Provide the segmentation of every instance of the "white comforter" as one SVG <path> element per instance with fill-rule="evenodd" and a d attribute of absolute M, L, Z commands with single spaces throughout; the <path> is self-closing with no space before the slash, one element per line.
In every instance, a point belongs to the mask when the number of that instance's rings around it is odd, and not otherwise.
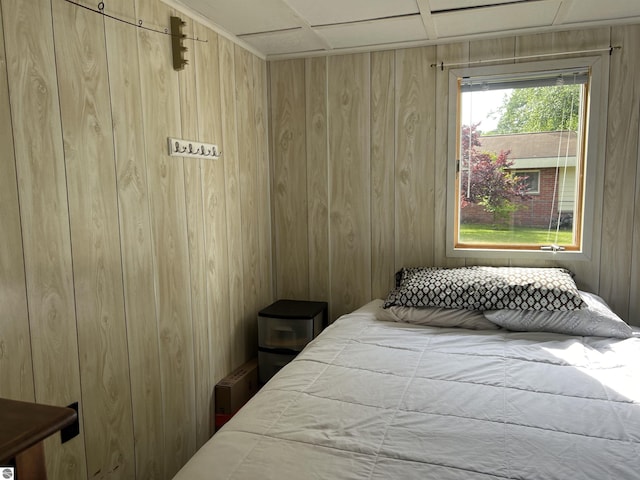
<path fill-rule="evenodd" d="M 220 431 L 202 448 L 179 473 L 175 479 L 423 479 L 446 480 L 479 479 L 640 479 L 640 337 L 622 340 L 537 333 L 513 333 L 425 327 L 382 321 L 381 301 L 375 301 L 335 322 L 279 373 Z"/>

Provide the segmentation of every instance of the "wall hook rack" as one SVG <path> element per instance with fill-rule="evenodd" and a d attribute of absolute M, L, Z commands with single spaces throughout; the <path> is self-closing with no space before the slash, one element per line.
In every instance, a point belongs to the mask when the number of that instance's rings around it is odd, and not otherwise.
<path fill-rule="evenodd" d="M 199 142 L 179 139 L 168 137 L 169 156 L 176 156 L 196 158 L 208 158 L 217 159 L 223 154 L 218 149 L 217 145 L 210 144 Z"/>
<path fill-rule="evenodd" d="M 184 66 L 189 62 L 183 57 L 187 50 L 187 48 L 183 45 L 183 41 L 187 36 L 182 32 L 182 28 L 187 24 L 179 17 L 175 16 L 170 17 L 172 40 L 172 46 L 173 68 L 177 71 L 184 69 Z"/>

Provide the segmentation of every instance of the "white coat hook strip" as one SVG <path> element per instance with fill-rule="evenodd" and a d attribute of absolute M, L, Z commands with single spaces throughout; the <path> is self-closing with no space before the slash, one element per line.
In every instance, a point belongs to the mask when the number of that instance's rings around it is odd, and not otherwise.
<path fill-rule="evenodd" d="M 210 144 L 194 141 L 177 139 L 168 137 L 169 156 L 176 156 L 196 158 L 211 158 L 215 159 L 219 158 L 222 154 L 218 149 L 217 145 Z"/>

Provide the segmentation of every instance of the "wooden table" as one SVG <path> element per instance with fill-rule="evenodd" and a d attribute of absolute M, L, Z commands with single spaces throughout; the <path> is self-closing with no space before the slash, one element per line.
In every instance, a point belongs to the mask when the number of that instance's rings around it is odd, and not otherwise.
<path fill-rule="evenodd" d="M 17 479 L 24 479 L 45 480 L 47 477 L 44 456 L 43 440 L 58 431 L 77 421 L 77 413 L 74 409 L 5 399 L 0 399 L 0 465 L 8 465 L 15 461 Z"/>

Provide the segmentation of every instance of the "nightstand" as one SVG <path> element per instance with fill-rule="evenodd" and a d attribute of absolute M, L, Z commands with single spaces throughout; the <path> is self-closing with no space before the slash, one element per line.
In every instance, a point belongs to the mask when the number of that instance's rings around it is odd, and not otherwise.
<path fill-rule="evenodd" d="M 327 302 L 288 300 L 279 300 L 258 312 L 258 368 L 259 382 L 264 384 L 281 368 L 292 360 L 311 340 L 317 336 L 328 323 Z"/>
<path fill-rule="evenodd" d="M 6 399 L 2 398 L 0 402 L 0 423 L 2 427 L 0 431 L 0 465 L 7 465 L 7 471 L 3 473 L 3 478 L 13 478 L 10 464 L 15 464 L 16 478 L 34 480 L 46 480 L 47 476 L 45 460 L 44 439 L 61 430 L 61 438 L 63 443 L 75 436 L 78 431 L 78 414 L 75 409 Z"/>

